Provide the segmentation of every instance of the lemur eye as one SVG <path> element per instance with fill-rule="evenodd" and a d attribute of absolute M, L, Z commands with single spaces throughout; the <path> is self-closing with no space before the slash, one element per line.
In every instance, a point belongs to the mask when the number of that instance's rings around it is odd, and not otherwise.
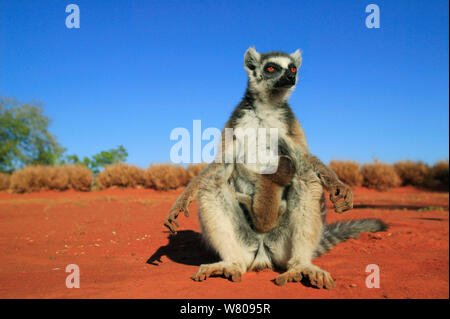
<path fill-rule="evenodd" d="M 267 66 L 267 71 L 272 72 L 276 69 L 275 68 L 271 66 L 269 66 L 268 68 Z"/>
<path fill-rule="evenodd" d="M 291 69 L 290 69 L 292 73 L 296 73 L 297 70 L 296 67 L 291 67 Z"/>

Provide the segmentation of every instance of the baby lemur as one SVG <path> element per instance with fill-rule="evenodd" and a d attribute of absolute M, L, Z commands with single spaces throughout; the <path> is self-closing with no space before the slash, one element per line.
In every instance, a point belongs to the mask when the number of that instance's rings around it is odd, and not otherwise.
<path fill-rule="evenodd" d="M 257 232 L 262 233 L 268 232 L 276 226 L 279 219 L 286 210 L 287 206 L 286 200 L 282 198 L 285 187 L 291 182 L 295 172 L 295 166 L 291 159 L 287 156 L 280 156 L 278 163 L 278 167 L 276 172 L 271 174 L 260 174 L 247 168 L 245 164 L 240 163 L 236 163 L 236 170 L 240 176 L 254 185 L 254 192 L 253 197 L 236 191 L 237 200 L 242 204 L 249 214 L 252 220 L 252 224 Z"/>
<path fill-rule="evenodd" d="M 340 213 L 352 208 L 353 198 L 351 190 L 315 156 L 309 153 L 304 133 L 287 100 L 297 81 L 297 71 L 301 64 L 301 55 L 299 50 L 291 54 L 281 52 L 259 53 L 252 47 L 245 52 L 244 67 L 248 76 L 248 86 L 242 101 L 235 109 L 225 126 L 222 136 L 221 150 L 216 161 L 209 164 L 187 187 L 174 204 L 164 223 L 173 233 L 179 225 L 175 220 L 182 210 L 189 217 L 188 205 L 197 198 L 199 206 L 199 220 L 204 240 L 219 254 L 221 262 L 202 265 L 192 278 L 198 282 L 214 275 L 222 275 L 237 282 L 246 271 L 267 268 L 277 268 L 285 271 L 275 279 L 275 283 L 281 285 L 291 281 L 299 281 L 306 276 L 314 287 L 331 288 L 335 284 L 330 274 L 312 263 L 312 259 L 326 252 L 339 242 L 358 237 L 361 232 L 374 232 L 386 229 L 386 225 L 378 219 L 365 219 L 325 224 L 325 201 L 323 188 L 328 190 L 336 211 Z M 279 170 L 290 166 L 289 161 L 293 164 L 293 175 L 275 173 L 271 176 L 254 175 L 249 164 L 223 161 L 228 147 L 224 134 L 226 128 L 276 128 L 278 132 L 278 153 L 280 157 Z M 264 211 L 266 196 L 274 202 Z M 278 178 L 285 177 L 281 182 Z"/>

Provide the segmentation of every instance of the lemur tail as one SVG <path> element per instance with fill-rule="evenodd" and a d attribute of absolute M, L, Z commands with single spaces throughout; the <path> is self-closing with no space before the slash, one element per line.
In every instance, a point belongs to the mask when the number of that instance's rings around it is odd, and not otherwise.
<path fill-rule="evenodd" d="M 377 232 L 386 230 L 389 227 L 385 223 L 378 219 L 358 219 L 360 220 L 341 221 L 326 225 L 325 226 L 320 243 L 314 254 L 314 257 L 318 257 L 327 252 L 333 247 L 339 243 L 347 240 L 351 238 L 356 238 L 363 232 Z"/>

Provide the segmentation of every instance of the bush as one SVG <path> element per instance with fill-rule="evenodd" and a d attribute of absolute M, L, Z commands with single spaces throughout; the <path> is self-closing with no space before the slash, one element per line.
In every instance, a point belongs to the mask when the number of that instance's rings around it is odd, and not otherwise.
<path fill-rule="evenodd" d="M 120 163 L 116 163 L 116 164 L 108 166 L 101 172 L 97 176 L 95 179 L 95 182 L 100 189 L 104 189 L 115 186 L 119 187 L 128 188 L 134 188 L 141 184 L 141 186 L 145 185 L 144 171 L 136 166 L 128 165 Z"/>
<path fill-rule="evenodd" d="M 36 165 L 32 165 L 24 168 L 13 173 L 11 177 L 11 183 L 10 187 L 13 192 L 18 193 L 25 193 L 34 192 L 45 189 L 47 185 L 47 175 L 45 166 Z"/>
<path fill-rule="evenodd" d="M 91 187 L 92 177 L 92 173 L 86 168 L 80 165 L 43 166 L 41 165 L 32 165 L 15 172 L 11 175 L 10 188 L 14 193 L 26 193 L 47 190 L 57 190 L 61 191 L 69 189 L 73 189 L 79 191 L 89 191 Z"/>
<path fill-rule="evenodd" d="M 342 161 L 334 160 L 330 162 L 329 167 L 334 171 L 341 181 L 348 185 L 352 187 L 361 186 L 363 181 L 363 177 L 360 171 L 360 164 L 353 161 Z"/>
<path fill-rule="evenodd" d="M 65 165 L 65 170 L 68 171 L 70 188 L 77 191 L 90 191 L 91 189 L 93 177 L 92 173 L 89 169 L 82 165 Z"/>
<path fill-rule="evenodd" d="M 394 164 L 395 169 L 402 182 L 402 185 L 410 185 L 418 187 L 426 186 L 427 181 L 429 180 L 431 171 L 430 167 L 426 164 L 421 162 L 414 162 L 409 160 L 407 161 L 401 161 Z"/>
<path fill-rule="evenodd" d="M 187 169 L 179 165 L 167 164 L 152 164 L 148 169 L 144 170 L 134 166 L 118 163 L 113 165 L 109 166 L 96 177 L 95 182 L 100 189 L 103 189 L 115 186 L 117 187 L 134 188 L 138 186 L 142 186 L 158 190 L 167 190 L 176 189 L 180 187 L 185 186 L 196 176 L 198 175 L 207 164 L 190 164 Z"/>
<path fill-rule="evenodd" d="M 434 164 L 432 168 L 430 173 L 431 177 L 431 181 L 430 181 L 428 186 L 432 188 L 449 189 L 449 161 L 447 160 L 445 161 L 440 161 Z"/>
<path fill-rule="evenodd" d="M 190 180 L 188 173 L 186 169 L 179 165 L 165 164 L 152 164 L 144 173 L 146 183 L 145 186 L 151 188 L 158 190 L 165 190 L 176 189 L 182 186 L 186 186 Z"/>
<path fill-rule="evenodd" d="M 0 172 L 0 191 L 1 191 L 9 189 L 10 183 L 10 178 L 11 176 L 9 174 L 3 173 Z"/>
<path fill-rule="evenodd" d="M 395 169 L 392 165 L 382 163 L 378 161 L 373 162 L 375 163 L 368 164 L 364 164 L 361 169 L 361 173 L 363 177 L 363 185 L 370 188 L 382 191 L 388 190 L 391 188 L 400 186 L 401 181 Z"/>

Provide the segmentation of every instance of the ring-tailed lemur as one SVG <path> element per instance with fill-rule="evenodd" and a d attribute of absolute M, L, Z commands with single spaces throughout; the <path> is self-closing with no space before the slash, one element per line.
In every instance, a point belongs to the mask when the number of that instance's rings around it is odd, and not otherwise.
<path fill-rule="evenodd" d="M 276 267 L 287 270 L 276 278 L 275 282 L 280 285 L 290 281 L 299 281 L 304 277 L 308 277 L 311 283 L 317 287 L 330 288 L 334 286 L 334 281 L 329 273 L 312 264 L 312 259 L 327 251 L 336 244 L 347 239 L 356 237 L 362 232 L 374 232 L 384 230 L 387 226 L 378 219 L 365 219 L 324 225 L 326 212 L 323 187 L 327 189 L 338 213 L 352 208 L 353 198 L 350 188 L 338 180 L 336 175 L 316 157 L 309 153 L 304 133 L 299 123 L 287 102 L 288 97 L 294 88 L 297 80 L 297 71 L 301 63 L 301 55 L 299 50 L 291 54 L 276 52 L 260 54 L 252 47 L 245 52 L 244 65 L 248 75 L 248 86 L 242 102 L 235 109 L 224 128 L 277 128 L 281 155 L 286 155 L 293 159 L 295 173 L 290 184 L 285 187 L 283 198 L 287 206 L 285 213 L 280 217 L 276 226 L 266 233 L 258 233 L 252 226 L 252 220 L 248 217 L 244 208 L 239 202 L 236 194 L 242 193 L 255 199 L 255 185 L 240 175 L 234 163 L 214 162 L 208 165 L 187 187 L 174 204 L 164 223 L 172 232 L 176 232 L 175 226 L 179 226 L 175 219 L 182 210 L 189 217 L 188 206 L 193 200 L 198 199 L 199 207 L 199 218 L 203 237 L 210 246 L 217 251 L 222 260 L 217 263 L 202 265 L 192 279 L 199 281 L 213 275 L 223 275 L 234 281 L 240 280 L 242 274 L 249 270 Z M 222 134 L 222 148 L 224 148 L 224 134 Z"/>

